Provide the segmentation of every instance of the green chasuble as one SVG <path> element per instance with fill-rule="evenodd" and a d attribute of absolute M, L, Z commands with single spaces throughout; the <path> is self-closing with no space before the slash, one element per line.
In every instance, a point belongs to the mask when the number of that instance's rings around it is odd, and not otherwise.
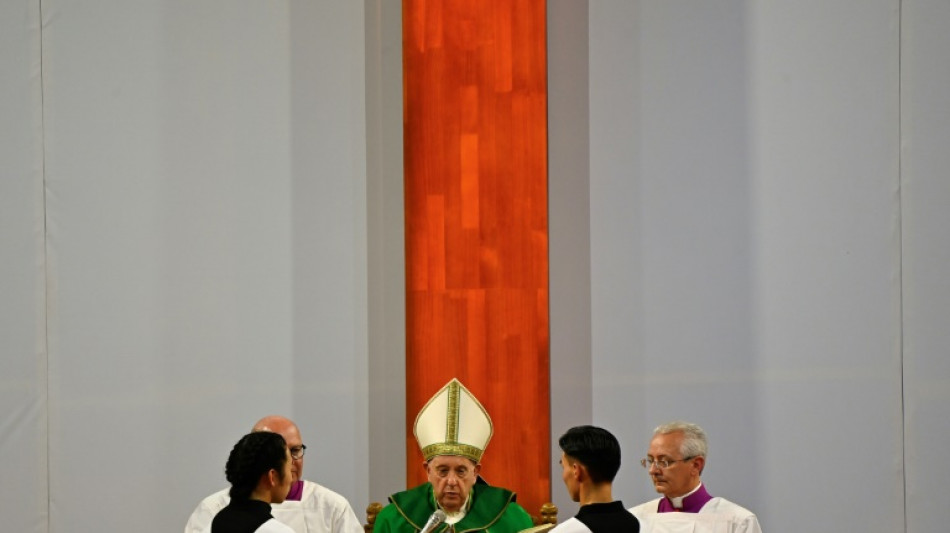
<path fill-rule="evenodd" d="M 464 518 L 454 525 L 455 533 L 477 532 L 492 533 L 515 533 L 534 526 L 530 516 L 522 507 L 515 502 L 515 494 L 505 489 L 481 484 L 477 484 L 472 487 L 470 507 Z M 429 482 L 409 490 L 394 494 L 389 498 L 390 504 L 383 508 L 376 517 L 373 533 L 412 533 L 420 531 L 436 508 L 433 490 Z M 436 528 L 435 533 L 441 533 L 451 527 L 443 524 Z"/>

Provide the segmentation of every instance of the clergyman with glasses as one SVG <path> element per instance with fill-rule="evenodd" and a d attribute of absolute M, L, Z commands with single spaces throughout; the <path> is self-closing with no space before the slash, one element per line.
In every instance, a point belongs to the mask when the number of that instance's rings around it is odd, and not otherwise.
<path fill-rule="evenodd" d="M 708 445 L 706 435 L 700 426 L 688 422 L 676 421 L 661 425 L 654 430 L 647 457 L 641 460 L 641 465 L 647 470 L 660 497 L 629 509 L 641 522 L 641 530 L 658 533 L 688 530 L 696 532 L 761 533 L 761 528 L 754 513 L 726 499 L 710 495 L 700 479 L 706 462 Z"/>
<path fill-rule="evenodd" d="M 337 493 L 312 481 L 301 479 L 306 448 L 303 442 L 297 425 L 288 418 L 273 415 L 262 418 L 253 427 L 252 432 L 269 431 L 281 435 L 286 442 L 292 459 L 291 472 L 293 480 L 286 498 L 281 504 L 272 504 L 272 517 L 289 526 L 297 533 L 364 533 L 363 527 L 347 500 Z M 211 522 L 215 515 L 229 503 L 229 489 L 224 489 L 209 496 L 200 502 L 190 517 L 184 529 L 185 533 L 205 533 L 210 531 Z"/>

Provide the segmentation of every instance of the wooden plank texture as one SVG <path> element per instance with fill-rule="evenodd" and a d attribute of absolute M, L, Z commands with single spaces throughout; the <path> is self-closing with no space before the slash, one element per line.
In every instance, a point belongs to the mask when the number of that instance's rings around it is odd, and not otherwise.
<path fill-rule="evenodd" d="M 489 483 L 515 490 L 522 505 L 533 514 L 551 497 L 548 301 L 547 158 L 545 4 L 542 0 L 403 0 L 405 190 L 407 265 L 407 486 L 425 482 L 421 453 L 412 435 L 412 422 L 425 401 L 454 376 L 460 379 L 482 402 L 493 419 L 495 434 L 483 458 L 483 475 Z"/>

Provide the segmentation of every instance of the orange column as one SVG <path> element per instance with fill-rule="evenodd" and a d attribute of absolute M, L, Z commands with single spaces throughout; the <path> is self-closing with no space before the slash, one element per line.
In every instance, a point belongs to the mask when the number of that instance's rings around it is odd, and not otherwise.
<path fill-rule="evenodd" d="M 483 403 L 493 420 L 495 432 L 483 458 L 483 477 L 490 483 L 516 491 L 521 504 L 533 515 L 550 496 L 550 456 L 548 283 L 545 0 L 539 0 L 403 0 L 405 185 L 407 266 L 407 426 L 409 487 L 424 482 L 423 460 L 412 435 L 413 418 L 428 399 L 452 377 L 458 377 Z"/>

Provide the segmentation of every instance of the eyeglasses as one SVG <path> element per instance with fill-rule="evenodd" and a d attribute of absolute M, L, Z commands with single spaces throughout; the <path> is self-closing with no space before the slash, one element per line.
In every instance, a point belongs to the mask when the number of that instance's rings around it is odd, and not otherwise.
<path fill-rule="evenodd" d="M 303 458 L 305 454 L 306 449 L 307 449 L 306 445 L 302 445 L 295 447 L 289 448 L 290 454 L 293 459 L 298 460 Z"/>
<path fill-rule="evenodd" d="M 691 456 L 681 459 L 656 459 L 644 458 L 640 460 L 641 466 L 646 469 L 649 469 L 653 466 L 664 469 L 677 462 L 685 462 L 694 458 L 696 456 Z"/>

